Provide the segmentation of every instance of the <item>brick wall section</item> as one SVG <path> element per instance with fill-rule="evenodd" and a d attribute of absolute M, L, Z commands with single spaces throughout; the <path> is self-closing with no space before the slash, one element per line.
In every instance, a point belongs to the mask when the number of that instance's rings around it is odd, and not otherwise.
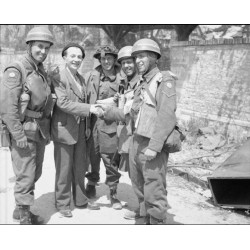
<path fill-rule="evenodd" d="M 229 125 L 241 126 L 249 130 L 250 126 L 250 45 L 248 39 L 227 40 L 223 39 L 208 41 L 191 41 L 175 43 L 171 45 L 171 69 L 179 78 L 177 86 L 178 96 L 178 114 L 180 118 L 187 116 L 192 117 L 202 117 L 212 121 L 219 122 Z"/>

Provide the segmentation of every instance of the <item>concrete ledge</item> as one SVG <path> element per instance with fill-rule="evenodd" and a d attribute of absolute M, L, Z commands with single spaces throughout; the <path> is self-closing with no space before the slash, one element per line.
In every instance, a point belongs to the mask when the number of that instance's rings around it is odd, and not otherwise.
<path fill-rule="evenodd" d="M 169 166 L 171 167 L 166 171 L 171 172 L 185 179 L 190 182 L 192 182 L 199 185 L 200 186 L 204 189 L 209 189 L 209 186 L 207 181 L 204 181 L 200 179 L 185 171 L 181 170 L 178 168 L 173 167 Z"/>
<path fill-rule="evenodd" d="M 204 40 L 200 40 L 182 41 L 176 41 L 170 42 L 169 46 L 171 47 L 190 46 L 194 46 L 219 45 L 230 45 L 245 44 L 249 44 L 250 42 L 250 38 L 230 38 L 232 39 L 224 38 L 215 38 L 217 39 Z"/>
<path fill-rule="evenodd" d="M 231 124 L 243 127 L 247 127 L 250 128 L 250 122 L 248 121 L 239 120 L 235 118 L 229 118 L 224 116 L 220 116 L 211 114 L 203 113 L 197 111 L 184 109 L 180 108 L 178 108 L 178 112 L 180 116 L 185 115 L 187 115 L 191 117 L 202 118 L 219 122 L 222 122 L 227 124 Z"/>

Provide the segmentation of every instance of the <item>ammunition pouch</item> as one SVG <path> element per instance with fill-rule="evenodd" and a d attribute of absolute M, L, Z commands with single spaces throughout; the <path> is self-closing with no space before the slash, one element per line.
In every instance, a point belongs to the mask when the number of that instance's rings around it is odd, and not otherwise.
<path fill-rule="evenodd" d="M 154 106 L 144 103 L 142 104 L 139 114 L 139 120 L 136 129 L 134 133 L 138 135 L 143 136 L 147 138 L 151 138 L 152 137 L 155 125 L 155 120 L 157 116 L 157 112 Z M 176 125 L 172 132 L 169 135 L 165 141 L 162 150 L 169 153 L 173 153 L 181 151 L 181 143 L 185 138 L 185 137 L 177 125 Z"/>
<path fill-rule="evenodd" d="M 9 147 L 11 145 L 10 134 L 8 129 L 6 125 L 2 123 L 1 119 L 0 121 L 0 148 L 3 147 Z"/>
<path fill-rule="evenodd" d="M 173 153 L 181 151 L 182 142 L 185 138 L 185 136 L 179 128 L 177 124 L 175 127 L 168 137 L 164 143 L 163 148 L 162 150 L 169 153 Z"/>
<path fill-rule="evenodd" d="M 39 128 L 37 122 L 34 120 L 29 119 L 23 123 L 23 127 L 25 134 L 27 137 L 28 138 L 33 141 L 39 141 Z"/>

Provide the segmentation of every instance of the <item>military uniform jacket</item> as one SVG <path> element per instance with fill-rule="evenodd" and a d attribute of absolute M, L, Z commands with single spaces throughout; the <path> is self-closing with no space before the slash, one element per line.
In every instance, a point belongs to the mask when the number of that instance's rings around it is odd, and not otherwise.
<path fill-rule="evenodd" d="M 95 104 L 98 99 L 104 99 L 112 97 L 118 92 L 118 87 L 121 81 L 120 71 L 119 67 L 115 65 L 116 76 L 114 81 L 110 82 L 109 87 L 104 89 L 100 85 L 102 75 L 102 69 L 100 64 L 97 68 L 92 71 L 87 73 L 85 77 L 87 85 L 88 103 Z M 117 149 L 117 126 L 116 122 L 104 120 L 92 115 L 90 123 L 90 127 L 94 137 L 100 147 L 100 153 L 114 153 Z"/>
<path fill-rule="evenodd" d="M 121 153 L 128 153 L 129 151 L 130 142 L 133 131 L 132 132 L 133 126 L 133 122 L 130 116 L 126 116 L 125 119 L 125 123 L 119 124 L 117 128 L 118 142 L 118 152 Z M 136 86 L 137 83 L 139 79 L 139 75 L 137 73 L 129 82 L 125 76 L 123 84 L 124 88 L 124 92 L 126 93 L 126 91 L 131 90 L 133 90 Z"/>
<path fill-rule="evenodd" d="M 175 83 L 176 77 L 166 70 L 162 72 L 163 78 L 157 89 L 155 98 L 156 104 L 157 116 L 155 120 L 154 130 L 149 142 L 148 148 L 157 152 L 161 152 L 165 141 L 168 137 L 174 128 L 176 124 L 176 117 L 175 113 L 176 109 L 176 90 Z M 139 102 L 141 102 L 140 94 L 140 90 L 143 84 L 149 84 L 153 77 L 159 72 L 161 71 L 156 67 L 149 72 L 141 78 L 141 82 L 139 86 L 135 88 L 135 94 L 132 109 L 136 110 L 135 106 L 140 106 Z M 125 115 L 123 110 L 116 108 L 111 108 L 105 115 L 105 119 L 109 120 L 126 121 L 128 115 L 132 118 L 134 125 L 137 117 L 134 113 L 134 111 L 131 111 L 130 114 Z"/>
<path fill-rule="evenodd" d="M 175 113 L 176 109 L 176 94 L 175 77 L 168 71 L 161 72 L 163 77 L 161 82 L 160 82 L 156 91 L 156 96 L 155 96 L 157 116 L 155 119 L 153 134 L 152 135 L 149 142 L 148 148 L 157 152 L 161 152 L 165 141 L 170 134 L 173 130 L 176 124 L 176 117 Z M 142 76 L 142 80 L 141 87 L 144 84 L 149 84 L 150 82 L 157 73 L 161 71 L 156 67 L 145 75 Z M 134 103 L 136 103 L 138 99 L 140 99 L 139 95 L 140 93 L 140 88 L 137 88 L 135 92 Z"/>
<path fill-rule="evenodd" d="M 22 76 L 22 71 L 17 63 L 13 63 L 7 67 L 4 71 L 3 77 L 0 88 L 0 113 L 3 121 L 7 126 L 14 140 L 22 139 L 25 135 L 32 140 L 37 141 L 43 138 L 47 140 L 50 138 L 50 118 L 52 102 L 51 90 L 47 80 L 47 76 L 44 70 L 42 63 L 36 65 L 31 56 L 27 54 L 27 55 L 21 58 L 20 61 L 24 67 L 26 76 Z M 20 114 L 19 110 L 20 106 L 20 96 L 24 91 L 29 94 L 30 98 L 28 109 L 31 111 L 39 112 L 43 113 L 42 117 L 38 119 L 32 118 L 26 116 L 22 122 L 20 119 Z M 26 78 L 25 82 L 22 81 Z"/>
<path fill-rule="evenodd" d="M 81 81 L 82 87 L 82 92 L 79 90 L 71 73 L 65 67 L 61 72 L 54 76 L 52 82 L 57 98 L 57 100 L 52 117 L 51 131 L 52 139 L 53 141 L 63 143 L 70 145 L 77 143 L 78 139 L 79 129 L 79 125 L 82 119 L 82 121 L 86 122 L 86 119 L 89 115 L 90 108 L 90 104 L 85 103 L 86 101 L 86 87 L 84 79 L 81 75 L 77 73 L 77 78 Z"/>

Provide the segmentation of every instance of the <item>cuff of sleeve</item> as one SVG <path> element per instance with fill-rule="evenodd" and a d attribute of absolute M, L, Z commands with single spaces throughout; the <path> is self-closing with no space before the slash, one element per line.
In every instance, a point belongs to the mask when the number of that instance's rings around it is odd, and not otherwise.
<path fill-rule="evenodd" d="M 151 138 L 149 142 L 148 148 L 152 150 L 157 152 L 161 152 L 163 147 L 164 142 L 159 141 L 152 138 Z"/>
<path fill-rule="evenodd" d="M 90 104 L 86 111 L 82 114 L 84 117 L 90 117 L 91 113 L 90 112 Z"/>

